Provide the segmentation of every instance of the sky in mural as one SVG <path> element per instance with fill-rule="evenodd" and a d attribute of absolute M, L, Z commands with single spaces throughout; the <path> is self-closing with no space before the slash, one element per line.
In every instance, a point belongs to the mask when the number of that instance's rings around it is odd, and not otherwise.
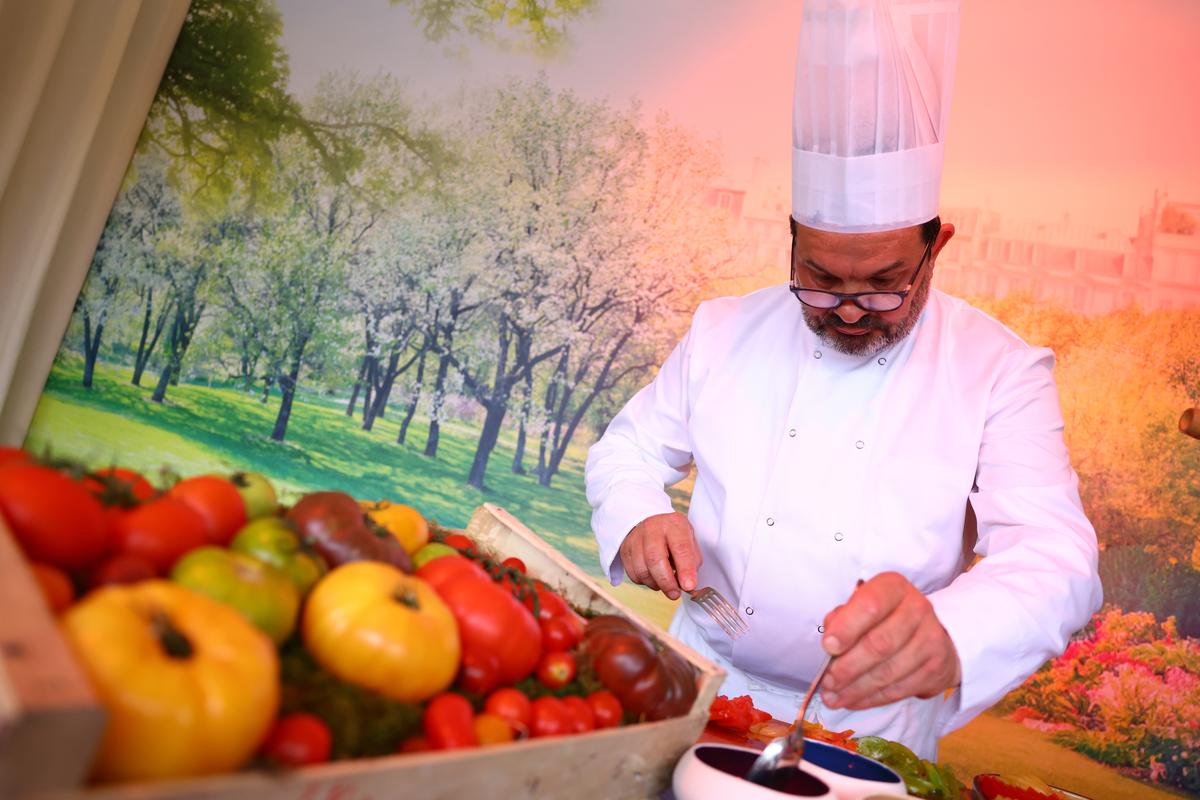
<path fill-rule="evenodd" d="M 1133 232 L 1139 209 L 1149 206 L 1156 188 L 1181 201 L 1200 201 L 1200 106 L 1190 101 L 1200 69 L 1200 2 L 1175 0 L 1135 3 L 1124 0 L 1005 0 L 964 0 L 960 52 L 943 191 L 943 204 L 987 206 L 1013 217 L 1058 220 L 1068 213 L 1075 222 Z M 733 3 L 716 0 L 601 0 L 595 10 L 571 26 L 572 45 L 566 52 L 549 62 L 524 53 L 505 52 L 470 40 L 430 44 L 415 27 L 406 8 L 378 0 L 330 4 L 322 0 L 280 0 L 294 91 L 303 96 L 325 72 L 347 68 L 369 75 L 381 70 L 403 78 L 415 96 L 445 98 L 459 87 L 545 71 L 551 85 L 622 103 L 636 96 L 649 114 L 662 109 L 702 136 L 722 142 L 728 182 L 736 188 L 750 182 L 755 163 L 783 187 L 788 179 L 793 52 L 802 8 L 799 0 L 761 0 Z"/>

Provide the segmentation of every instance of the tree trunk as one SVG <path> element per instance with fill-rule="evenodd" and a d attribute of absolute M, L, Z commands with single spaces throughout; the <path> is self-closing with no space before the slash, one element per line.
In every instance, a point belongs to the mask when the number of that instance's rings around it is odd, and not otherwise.
<path fill-rule="evenodd" d="M 139 386 L 144 372 L 166 326 L 171 304 L 167 303 L 159 312 L 155 322 L 153 336 L 144 348 L 139 343 L 139 351 L 135 360 L 135 367 L 131 381 L 132 385 Z"/>
<path fill-rule="evenodd" d="M 557 404 L 557 395 L 560 384 L 566 375 L 570 354 L 570 348 L 566 347 L 559 359 L 552 376 L 547 386 L 543 405 L 545 420 L 551 419 Z M 549 426 L 544 426 L 539 439 L 539 458 L 537 472 L 540 484 L 547 485 L 545 481 L 548 467 L 549 436 L 550 432 Z"/>
<path fill-rule="evenodd" d="M 482 491 L 485 489 L 484 482 L 488 460 L 496 444 L 506 410 L 503 402 L 490 401 L 485 406 L 487 412 L 468 479 L 468 484 Z"/>
<path fill-rule="evenodd" d="M 274 384 L 274 376 L 276 371 L 272 370 L 271 374 L 264 377 L 263 382 L 263 391 L 260 397 L 260 403 L 264 405 L 268 403 L 271 389 Z"/>
<path fill-rule="evenodd" d="M 398 349 L 393 349 L 383 373 L 383 379 L 376 388 L 374 402 L 370 404 L 369 413 L 364 408 L 364 415 L 363 430 L 370 431 L 373 427 L 374 421 L 382 417 L 387 404 L 397 375 L 399 371 L 398 366 L 401 353 Z"/>
<path fill-rule="evenodd" d="M 409 425 L 415 414 L 420 398 L 423 385 L 423 377 L 428 349 L 422 349 L 419 359 L 415 384 L 416 388 L 402 421 L 396 443 L 404 445 Z"/>
<path fill-rule="evenodd" d="M 164 401 L 166 392 L 172 375 L 178 368 L 178 354 L 179 342 L 183 325 L 183 311 L 177 308 L 168 338 L 169 354 L 161 372 L 156 387 L 151 396 L 151 401 L 160 404 Z"/>
<path fill-rule="evenodd" d="M 103 327 L 103 323 L 98 323 L 93 330 L 90 317 L 86 312 L 83 314 L 84 330 L 84 366 L 82 380 L 83 387 L 90 389 L 93 383 L 94 369 L 99 349 Z"/>
<path fill-rule="evenodd" d="M 523 464 L 527 435 L 526 427 L 530 412 L 533 387 L 533 381 L 532 370 L 526 372 L 526 378 L 524 386 L 524 397 L 522 403 L 521 415 L 519 423 L 518 437 L 512 465 L 512 472 L 519 475 L 526 474 Z"/>
<path fill-rule="evenodd" d="M 450 364 L 450 357 L 444 354 L 440 359 L 433 395 L 433 408 L 431 409 L 429 430 L 423 455 L 432 458 L 436 457 L 440 435 L 440 429 L 439 416 L 441 412 L 444 396 L 445 383 Z"/>
<path fill-rule="evenodd" d="M 280 407 L 271 436 L 272 440 L 279 442 L 284 441 L 289 421 L 306 342 L 306 340 L 301 342 L 296 351 L 288 375 L 281 377 L 280 384 L 282 398 Z"/>
<path fill-rule="evenodd" d="M 367 367 L 367 356 L 364 356 L 360 364 L 360 368 L 358 372 L 358 376 L 353 386 L 352 393 L 345 412 L 346 416 L 353 417 L 359 394 L 361 390 Z"/>
<path fill-rule="evenodd" d="M 364 422 L 369 415 L 373 400 L 373 392 L 378 366 L 377 357 L 373 356 L 367 356 L 367 368 L 363 384 L 364 386 L 362 415 Z"/>
<path fill-rule="evenodd" d="M 144 361 L 147 341 L 152 317 L 153 289 L 149 287 L 146 292 L 146 305 L 138 347 L 135 357 L 135 365 L 132 381 L 133 385 L 139 385 L 142 371 L 144 367 Z"/>

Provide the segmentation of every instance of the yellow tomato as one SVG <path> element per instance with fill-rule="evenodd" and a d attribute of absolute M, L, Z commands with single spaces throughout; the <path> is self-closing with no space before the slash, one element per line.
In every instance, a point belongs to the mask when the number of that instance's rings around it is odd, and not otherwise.
<path fill-rule="evenodd" d="M 427 583 L 382 562 L 360 561 L 343 565 L 322 578 L 310 593 L 303 612 L 302 631 L 307 650 L 324 669 L 343 680 L 373 690 L 402 702 L 417 702 L 428 698 L 448 687 L 458 672 L 461 648 L 456 620 L 448 607 Z"/>
<path fill-rule="evenodd" d="M 62 616 L 62 627 L 109 715 L 92 777 L 102 781 L 158 779 L 216 773 L 237 769 L 253 755 L 277 713 L 280 694 L 278 657 L 273 643 L 232 608 L 169 582 L 156 580 L 125 586 L 111 586 L 94 591 Z"/>
<path fill-rule="evenodd" d="M 430 532 L 428 524 L 424 517 L 413 507 L 388 501 L 360 501 L 361 506 L 373 522 L 389 531 L 401 544 L 410 556 L 430 541 Z"/>

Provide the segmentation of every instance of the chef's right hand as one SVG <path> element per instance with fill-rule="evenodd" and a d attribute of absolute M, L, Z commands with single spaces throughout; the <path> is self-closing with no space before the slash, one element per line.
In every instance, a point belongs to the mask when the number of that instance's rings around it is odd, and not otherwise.
<path fill-rule="evenodd" d="M 674 512 L 651 516 L 634 527 L 620 546 L 619 551 L 625 571 L 632 582 L 660 591 L 673 601 L 680 596 L 680 590 L 691 591 L 696 588 L 698 569 L 703 559 L 696 543 L 692 527 L 685 514 Z"/>

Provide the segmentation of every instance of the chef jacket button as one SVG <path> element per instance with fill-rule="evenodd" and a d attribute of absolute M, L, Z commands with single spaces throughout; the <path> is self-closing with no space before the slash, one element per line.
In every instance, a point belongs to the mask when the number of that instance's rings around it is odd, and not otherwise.
<path fill-rule="evenodd" d="M 814 352 L 814 358 L 818 359 L 822 358 L 822 352 L 818 350 Z"/>
<path fill-rule="evenodd" d="M 877 363 L 882 366 L 886 365 L 887 361 L 886 357 L 882 357 L 878 358 Z"/>
<path fill-rule="evenodd" d="M 747 606 L 745 610 L 746 614 L 748 615 L 752 615 L 754 614 L 754 610 L 752 606 Z"/>
<path fill-rule="evenodd" d="M 865 446 L 865 442 L 861 440 L 857 440 L 855 444 L 856 448 L 862 450 Z"/>
<path fill-rule="evenodd" d="M 766 524 L 770 527 L 774 525 L 775 523 L 774 519 L 770 517 L 769 516 L 766 520 Z"/>
<path fill-rule="evenodd" d="M 844 534 L 841 532 L 835 532 L 833 536 L 834 540 L 839 542 L 844 539 Z"/>
<path fill-rule="evenodd" d="M 817 625 L 817 630 L 819 634 L 823 634 L 825 631 L 825 627 L 822 625 Z"/>
<path fill-rule="evenodd" d="M 793 438 L 795 437 L 797 432 L 795 428 L 791 428 L 788 432 L 788 436 Z"/>

